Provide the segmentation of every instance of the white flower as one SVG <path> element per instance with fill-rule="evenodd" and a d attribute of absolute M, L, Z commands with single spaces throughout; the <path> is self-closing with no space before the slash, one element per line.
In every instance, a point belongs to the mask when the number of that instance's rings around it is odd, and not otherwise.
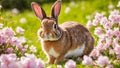
<path fill-rule="evenodd" d="M 2 5 L 0 5 L 0 11 L 2 9 Z"/>
<path fill-rule="evenodd" d="M 21 43 L 25 43 L 26 42 L 26 38 L 24 36 L 20 36 L 22 37 L 19 37 L 19 40 Z"/>
<path fill-rule="evenodd" d="M 114 5 L 113 4 L 109 4 L 108 7 L 109 9 L 113 9 L 114 7 Z"/>
<path fill-rule="evenodd" d="M 19 13 L 19 10 L 17 8 L 13 8 L 15 9 L 12 9 L 12 13 L 15 15 Z"/>
<path fill-rule="evenodd" d="M 70 12 L 71 11 L 70 7 L 66 7 L 65 12 L 66 14 Z"/>
<path fill-rule="evenodd" d="M 21 18 L 20 21 L 20 23 L 26 23 L 26 18 Z"/>
<path fill-rule="evenodd" d="M 31 47 L 30 45 L 30 51 L 32 52 L 36 52 L 36 47 L 32 45 Z"/>
<path fill-rule="evenodd" d="M 73 1 L 71 1 L 70 4 L 70 6 L 75 7 L 77 7 L 79 5 L 77 4 Z"/>
<path fill-rule="evenodd" d="M 3 24 L 1 22 L 0 24 L 0 28 L 3 28 Z"/>
<path fill-rule="evenodd" d="M 25 30 L 22 28 L 18 26 L 16 29 L 16 32 L 20 34 L 23 34 Z"/>
<path fill-rule="evenodd" d="M 71 60 L 68 60 L 65 64 L 65 68 L 76 68 L 76 62 L 70 59 Z"/>
<path fill-rule="evenodd" d="M 120 7 L 120 0 L 117 5 L 117 7 Z"/>

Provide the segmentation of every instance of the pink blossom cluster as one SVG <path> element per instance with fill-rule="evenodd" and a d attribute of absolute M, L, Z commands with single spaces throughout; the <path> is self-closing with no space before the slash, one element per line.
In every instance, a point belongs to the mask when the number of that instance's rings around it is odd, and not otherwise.
<path fill-rule="evenodd" d="M 5 54 L 14 53 L 17 51 L 23 52 L 24 53 L 25 52 L 27 48 L 26 49 L 24 45 L 23 45 L 26 41 L 25 37 L 20 36 L 18 37 L 17 37 L 15 32 L 14 32 L 12 28 L 6 27 L 2 27 L 1 25 L 0 34 L 0 54 L 4 54 L 5 52 Z M 23 30 L 21 29 L 19 29 L 19 31 Z M 18 33 L 22 34 L 20 32 Z"/>
<path fill-rule="evenodd" d="M 1 22 L 0 24 L 0 55 L 3 54 L 7 54 L 14 53 L 18 56 L 20 57 L 21 56 L 25 54 L 23 53 L 25 53 L 29 50 L 32 52 L 36 52 L 36 48 L 34 46 L 28 47 L 28 45 L 26 45 L 27 41 L 26 43 L 26 38 L 23 36 L 21 35 L 23 35 L 25 30 L 24 29 L 20 27 L 16 27 L 16 32 L 12 30 L 14 29 L 7 27 L 2 27 L 4 26 Z"/>
<path fill-rule="evenodd" d="M 72 60 L 68 60 L 65 64 L 65 68 L 76 68 L 76 62 Z"/>
<path fill-rule="evenodd" d="M 101 13 L 96 13 L 95 18 L 91 21 L 90 19 L 88 22 L 86 26 L 88 28 L 94 27 L 95 28 L 94 31 L 95 36 L 96 34 L 95 38 L 97 42 L 96 41 L 96 45 L 90 55 L 91 56 L 84 56 L 83 61 L 82 60 L 83 65 L 90 65 L 103 67 L 108 68 L 114 68 L 114 63 L 115 65 L 114 61 L 120 61 L 120 11 L 116 9 L 115 9 L 111 11 L 110 12 L 110 13 L 108 17 L 107 17 Z M 120 4 L 119 2 L 118 4 Z M 112 58 L 112 62 L 111 60 Z"/>
<path fill-rule="evenodd" d="M 36 58 L 35 55 L 31 54 L 25 54 L 25 56 L 23 56 L 20 58 L 17 57 L 16 54 L 2 54 L 0 57 L 0 68 L 44 68 L 45 67 L 44 62 L 40 59 Z"/>
<path fill-rule="evenodd" d="M 21 35 L 23 35 L 25 30 L 23 28 L 19 27 L 16 28 L 16 32 L 12 30 L 14 29 L 7 27 L 3 27 L 4 25 L 0 23 L 0 68 L 44 68 L 45 64 L 44 66 L 44 62 L 40 59 L 36 58 L 36 56 L 34 54 L 37 50 L 36 51 L 36 46 L 35 48 L 32 44 L 32 46 L 29 46 L 25 43 L 27 43 L 26 40 L 27 39 L 23 36 Z M 28 54 L 28 52 L 33 53 L 33 54 Z"/>

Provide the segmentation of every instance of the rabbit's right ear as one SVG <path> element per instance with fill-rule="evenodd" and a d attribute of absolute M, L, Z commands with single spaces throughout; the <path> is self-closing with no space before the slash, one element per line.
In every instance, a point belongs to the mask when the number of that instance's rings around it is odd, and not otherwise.
<path fill-rule="evenodd" d="M 37 4 L 38 3 L 32 2 L 31 4 L 32 10 L 33 8 L 35 15 L 36 13 L 36 16 L 42 20 L 46 17 L 46 13 L 45 12 L 42 8 L 42 7 Z"/>
<path fill-rule="evenodd" d="M 55 18 L 59 18 L 58 17 L 60 13 L 61 7 L 61 2 L 62 4 L 61 0 L 58 0 L 53 4 L 51 12 L 51 16 Z"/>

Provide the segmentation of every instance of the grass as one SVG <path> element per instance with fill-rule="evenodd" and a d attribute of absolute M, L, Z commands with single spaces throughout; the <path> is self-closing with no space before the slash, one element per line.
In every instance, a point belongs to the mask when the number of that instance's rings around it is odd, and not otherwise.
<path fill-rule="evenodd" d="M 39 40 L 37 35 L 37 31 L 40 27 L 41 24 L 40 21 L 31 10 L 26 10 L 22 12 L 17 15 L 13 15 L 11 14 L 11 10 L 5 10 L 1 9 L 3 10 L 0 13 L 1 17 L 0 15 L 0 23 L 4 23 L 5 25 L 6 26 L 11 27 L 15 30 L 16 27 L 19 26 L 20 26 L 25 29 L 25 33 L 24 35 L 27 39 L 29 46 L 33 45 L 36 46 L 37 50 L 36 56 L 40 58 L 45 61 L 47 60 L 46 56 L 43 52 L 41 48 L 40 40 Z M 115 5 L 117 4 L 117 0 L 113 1 L 115 0 L 93 0 L 85 1 L 87 0 L 83 0 L 81 1 L 77 1 L 74 3 L 78 5 L 76 6 L 78 7 L 70 6 L 70 3 L 64 3 L 64 0 L 63 2 L 61 12 L 58 19 L 59 23 L 60 24 L 61 24 L 66 21 L 76 21 L 85 26 L 88 20 L 87 18 L 86 20 L 86 16 L 90 16 L 92 20 L 93 16 L 94 17 L 95 12 L 100 12 L 104 11 L 107 12 L 106 15 L 108 12 L 108 5 L 111 4 Z M 47 14 L 48 15 L 50 15 L 50 11 L 52 4 L 45 4 L 41 6 L 43 7 Z M 27 22 L 23 24 L 19 22 L 21 18 L 26 18 Z M 83 66 L 80 61 L 79 63 L 77 60 L 77 68 L 82 68 Z M 70 12 L 66 14 L 65 12 L 64 12 L 67 7 L 71 7 L 70 8 Z M 56 65 L 52 65 L 53 68 L 56 68 Z M 93 30 L 92 29 L 90 30 L 93 35 Z M 88 67 L 87 67 L 85 68 L 90 68 Z"/>

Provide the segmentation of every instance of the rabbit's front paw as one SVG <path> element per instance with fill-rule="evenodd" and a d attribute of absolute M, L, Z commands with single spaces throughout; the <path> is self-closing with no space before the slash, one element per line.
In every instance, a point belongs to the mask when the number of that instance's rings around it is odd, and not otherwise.
<path fill-rule="evenodd" d="M 58 64 L 62 62 L 64 58 L 64 56 L 60 56 L 57 58 L 56 59 L 54 62 L 54 64 Z"/>
<path fill-rule="evenodd" d="M 55 58 L 54 57 L 49 55 L 48 57 L 48 61 L 45 63 L 50 64 L 54 64 Z"/>

